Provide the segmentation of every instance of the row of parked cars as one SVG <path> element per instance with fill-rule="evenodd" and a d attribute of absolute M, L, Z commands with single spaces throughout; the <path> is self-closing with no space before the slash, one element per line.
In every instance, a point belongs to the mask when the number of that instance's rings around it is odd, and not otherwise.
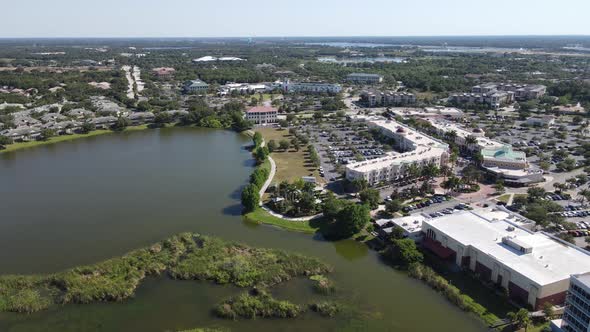
<path fill-rule="evenodd" d="M 590 211 L 567 211 L 565 212 L 560 212 L 559 214 L 564 217 L 570 218 L 579 217 L 585 217 L 590 216 Z"/>
<path fill-rule="evenodd" d="M 572 230 L 568 231 L 568 233 L 575 237 L 577 237 L 590 236 L 590 231 L 588 230 Z"/>
<path fill-rule="evenodd" d="M 563 224 L 558 224 L 556 227 L 558 231 L 565 232 L 569 233 L 575 236 L 585 236 L 585 233 L 581 235 L 575 235 L 575 232 L 587 232 L 586 231 L 590 232 L 590 223 L 589 223 L 585 221 L 579 221 L 581 222 L 572 223 L 575 224 L 578 229 L 576 230 L 566 230 L 566 229 Z"/>
<path fill-rule="evenodd" d="M 434 212 L 427 215 L 431 217 L 431 218 L 442 217 L 440 216 L 451 214 L 458 211 L 467 209 L 467 205 L 463 204 L 459 204 L 454 207 L 448 208 L 447 208 L 437 212 Z"/>
<path fill-rule="evenodd" d="M 365 156 L 380 156 L 384 154 L 384 151 L 381 149 L 369 149 L 367 150 L 363 150 L 361 153 Z"/>
<path fill-rule="evenodd" d="M 564 210 L 567 211 L 578 211 L 583 210 L 585 209 L 581 206 L 575 206 L 570 204 L 570 205 L 564 207 Z"/>
<path fill-rule="evenodd" d="M 411 204 L 402 208 L 402 211 L 407 213 L 408 212 L 430 206 L 430 205 L 440 203 L 447 200 L 446 196 L 440 195 L 436 195 L 432 197 L 432 198 L 416 204 Z"/>
<path fill-rule="evenodd" d="M 558 201 L 563 200 L 567 200 L 569 199 L 568 195 L 564 195 L 554 194 L 548 193 L 544 198 L 545 200 Z"/>

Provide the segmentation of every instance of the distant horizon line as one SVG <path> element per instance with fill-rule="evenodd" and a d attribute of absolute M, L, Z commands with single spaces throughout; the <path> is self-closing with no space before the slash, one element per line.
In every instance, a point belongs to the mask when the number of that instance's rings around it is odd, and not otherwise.
<path fill-rule="evenodd" d="M 457 38 L 486 37 L 590 37 L 590 34 L 477 34 L 469 35 L 464 35 L 337 35 L 315 36 L 296 35 L 288 36 L 199 36 L 122 36 L 66 36 L 44 37 L 35 36 L 7 37 L 0 37 L 0 40 L 36 39 L 283 39 L 306 38 Z"/>

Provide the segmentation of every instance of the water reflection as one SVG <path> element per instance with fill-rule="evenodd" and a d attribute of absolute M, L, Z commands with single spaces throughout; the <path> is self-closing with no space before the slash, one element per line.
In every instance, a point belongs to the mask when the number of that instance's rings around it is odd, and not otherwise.
<path fill-rule="evenodd" d="M 353 261 L 364 258 L 368 255 L 369 251 L 368 247 L 364 243 L 360 243 L 356 241 L 351 239 L 341 240 L 333 242 L 333 246 L 340 257 L 344 258 L 349 261 Z"/>

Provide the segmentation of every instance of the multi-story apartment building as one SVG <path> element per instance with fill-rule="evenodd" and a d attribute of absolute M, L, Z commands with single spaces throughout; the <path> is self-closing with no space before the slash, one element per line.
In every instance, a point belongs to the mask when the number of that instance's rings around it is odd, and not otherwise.
<path fill-rule="evenodd" d="M 526 100 L 537 99 L 545 95 L 546 91 L 546 86 L 542 85 L 513 84 L 498 84 L 498 90 L 503 91 L 509 91 L 514 93 L 514 99 L 521 101 Z"/>
<path fill-rule="evenodd" d="M 379 91 L 363 91 L 361 94 L 360 102 L 369 107 L 394 106 L 400 106 L 414 104 L 416 103 L 416 96 L 413 94 L 405 92 Z"/>
<path fill-rule="evenodd" d="M 270 91 L 274 89 L 270 84 L 264 83 L 253 83 L 255 84 L 247 83 L 237 83 L 229 82 L 223 85 L 218 88 L 218 95 L 223 96 L 232 93 L 234 90 L 241 94 L 248 93 L 262 93 Z"/>
<path fill-rule="evenodd" d="M 502 148 L 505 144 L 495 141 L 485 137 L 485 131 L 480 128 L 474 128 L 473 130 L 469 130 L 454 123 L 441 120 L 431 119 L 429 121 L 432 126 L 438 135 L 444 136 L 452 132 L 455 136 L 455 143 L 460 147 L 472 151 L 478 152 L 484 149 L 497 149 Z"/>
<path fill-rule="evenodd" d="M 485 212 L 475 210 L 461 212 L 422 221 L 422 230 L 424 238 L 421 244 L 441 258 L 451 260 L 457 265 L 472 271 L 484 281 L 493 283 L 507 290 L 510 298 L 523 304 L 528 304 L 538 311 L 547 302 L 555 305 L 564 303 L 570 282 L 570 275 L 590 272 L 590 254 L 584 250 L 543 232 L 533 232 L 526 229 L 521 221 L 522 217 L 507 213 L 503 215 L 497 212 Z"/>
<path fill-rule="evenodd" d="M 341 92 L 342 88 L 340 84 L 327 83 L 321 82 L 292 82 L 286 79 L 282 82 L 281 87 L 285 92 L 290 93 L 321 93 L 336 94 Z"/>
<path fill-rule="evenodd" d="M 256 107 L 249 109 L 246 113 L 246 119 L 256 124 L 265 124 L 276 123 L 277 121 L 278 110 L 276 108 L 265 106 Z"/>
<path fill-rule="evenodd" d="M 492 93 L 496 91 L 509 92 L 513 93 L 514 99 L 522 101 L 523 100 L 537 99 L 543 96 L 546 92 L 546 86 L 542 85 L 513 84 L 506 83 L 485 83 L 485 84 L 474 86 L 472 89 L 472 93 L 477 93 L 488 94 Z"/>
<path fill-rule="evenodd" d="M 348 75 L 347 76 L 346 80 L 351 83 L 358 84 L 375 84 L 383 82 L 383 76 L 382 76 L 378 74 L 358 73 L 352 73 Z"/>
<path fill-rule="evenodd" d="M 448 162 L 449 150 L 448 145 L 432 138 L 400 123 L 390 120 L 379 119 L 366 122 L 370 128 L 377 128 L 385 135 L 393 139 L 396 144 L 396 149 L 401 152 L 390 152 L 383 157 L 375 159 L 349 164 L 346 167 L 346 178 L 352 180 L 360 178 L 364 179 L 371 185 L 375 185 L 382 182 L 392 182 L 407 177 L 409 166 L 414 165 L 420 167 L 430 164 L 441 166 Z"/>
<path fill-rule="evenodd" d="M 565 310 L 562 319 L 555 320 L 551 322 L 551 328 L 553 332 L 585 332 L 590 331 L 590 274 L 580 274 L 570 276 L 570 286 L 566 297 Z"/>
<path fill-rule="evenodd" d="M 389 110 L 394 116 L 399 116 L 403 118 L 413 118 L 417 117 L 422 118 L 437 118 L 460 119 L 464 117 L 464 113 L 460 110 L 456 108 L 450 107 L 437 106 L 433 107 L 420 108 L 414 107 L 394 107 Z"/>
<path fill-rule="evenodd" d="M 453 103 L 460 104 L 487 104 L 493 108 L 497 108 L 504 104 L 509 103 L 513 101 L 514 95 L 512 92 L 497 91 L 493 91 L 488 93 L 471 93 L 455 94 L 449 97 L 449 101 Z"/>

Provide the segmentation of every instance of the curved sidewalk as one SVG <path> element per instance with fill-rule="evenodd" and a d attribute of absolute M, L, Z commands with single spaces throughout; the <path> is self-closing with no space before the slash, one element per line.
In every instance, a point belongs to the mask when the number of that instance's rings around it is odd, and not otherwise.
<path fill-rule="evenodd" d="M 269 175 L 267 179 L 261 188 L 259 194 L 261 199 L 264 194 L 271 183 L 276 173 L 276 164 L 274 160 L 269 156 L 268 155 L 268 159 L 271 165 L 271 167 Z M 259 203 L 260 206 L 262 206 L 262 199 Z"/>
<path fill-rule="evenodd" d="M 276 163 L 269 154 L 268 159 L 271 165 L 270 173 L 267 179 L 261 188 L 259 193 L 260 197 L 259 206 L 272 216 L 291 221 L 308 221 L 323 216 L 322 213 L 316 215 L 303 217 L 294 218 L 286 217 L 281 214 L 275 212 L 263 205 L 262 198 L 267 189 L 270 185 L 276 173 Z M 261 143 L 261 147 L 265 146 L 266 142 L 263 140 Z"/>

